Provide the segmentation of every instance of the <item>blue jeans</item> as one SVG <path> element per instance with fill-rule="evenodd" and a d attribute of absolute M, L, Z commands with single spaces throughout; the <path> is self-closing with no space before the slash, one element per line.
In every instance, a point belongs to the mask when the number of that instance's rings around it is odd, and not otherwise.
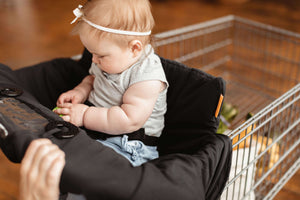
<path fill-rule="evenodd" d="M 145 145 L 142 141 L 136 140 L 132 140 L 128 141 L 128 136 L 126 135 L 122 135 L 124 136 L 112 137 L 108 138 L 105 140 L 96 140 L 98 141 L 102 143 L 102 144 L 111 148 L 121 155 L 128 159 L 134 167 L 139 166 L 148 161 L 151 160 L 158 158 L 159 155 L 156 146 L 149 146 Z"/>

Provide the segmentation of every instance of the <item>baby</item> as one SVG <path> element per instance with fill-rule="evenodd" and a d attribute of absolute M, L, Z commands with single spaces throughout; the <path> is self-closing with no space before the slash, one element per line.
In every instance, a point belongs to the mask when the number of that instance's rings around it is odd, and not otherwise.
<path fill-rule="evenodd" d="M 73 89 L 60 95 L 57 101 L 58 109 L 54 111 L 58 114 L 63 115 L 62 118 L 78 126 L 83 126 L 87 129 L 107 134 L 106 139 L 97 139 L 103 144 L 110 147 L 128 159 L 134 167 L 158 157 L 158 152 L 156 147 L 157 139 L 161 134 L 164 127 L 164 115 L 167 109 L 166 98 L 168 85 L 160 59 L 155 53 L 150 43 L 151 31 L 154 25 L 154 21 L 151 11 L 149 0 L 90 0 L 84 6 L 80 6 L 73 11 L 76 16 L 72 23 L 78 21 L 73 31 L 80 36 L 82 42 L 92 55 L 92 64 L 89 71 L 90 75 L 84 78 L 80 84 Z"/>

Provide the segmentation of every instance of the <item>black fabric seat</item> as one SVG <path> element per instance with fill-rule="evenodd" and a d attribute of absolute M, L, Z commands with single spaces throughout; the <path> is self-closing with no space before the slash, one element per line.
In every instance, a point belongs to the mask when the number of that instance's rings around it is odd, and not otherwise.
<path fill-rule="evenodd" d="M 199 70 L 190 68 L 174 61 L 161 58 L 162 63 L 170 86 L 167 95 L 168 109 L 165 118 L 165 127 L 158 146 L 160 157 L 139 167 L 133 168 L 126 159 L 89 137 L 84 130 L 80 129 L 78 134 L 68 139 L 61 139 L 54 136 L 52 131 L 42 131 L 35 133 L 29 130 L 13 128 L 0 119 L 0 123 L 9 130 L 8 136 L 0 139 L 0 147 L 7 157 L 14 162 L 20 162 L 30 142 L 35 138 L 45 137 L 50 139 L 66 153 L 66 165 L 62 175 L 60 188 L 62 192 L 82 193 L 89 199 L 171 199 L 175 200 L 190 199 L 210 199 L 214 200 L 219 198 L 228 178 L 231 163 L 231 140 L 226 136 L 215 133 L 219 123 L 219 116 L 215 116 L 220 94 L 225 95 L 225 83 L 223 79 L 214 77 Z M 62 120 L 51 111 L 58 97 L 61 93 L 74 87 L 87 75 L 91 60 L 91 54 L 85 50 L 81 60 L 77 61 L 67 58 L 57 59 L 13 71 L 8 66 L 0 65 L 0 88 L 10 87 L 19 88 L 24 91 L 22 95 L 14 98 L 27 105 L 35 112 L 42 116 L 47 122 L 60 121 Z"/>

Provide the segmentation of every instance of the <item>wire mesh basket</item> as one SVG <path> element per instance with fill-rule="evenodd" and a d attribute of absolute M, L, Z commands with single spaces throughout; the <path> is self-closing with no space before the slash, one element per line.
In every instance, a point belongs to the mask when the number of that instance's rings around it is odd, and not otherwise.
<path fill-rule="evenodd" d="M 300 34 L 295 33 L 268 25 L 255 22 L 235 16 L 228 16 L 218 19 L 158 34 L 154 38 L 154 45 L 156 49 L 156 53 L 163 57 L 181 62 L 191 67 L 198 68 L 213 75 L 223 77 L 227 84 L 225 103 L 236 106 L 238 113 L 230 123 L 226 132 L 232 139 L 233 147 L 232 165 L 229 180 L 222 195 L 221 199 L 237 200 L 242 199 L 273 199 L 278 192 L 300 167 L 300 60 Z M 250 113 L 255 113 L 250 119 L 246 120 L 246 116 Z"/>

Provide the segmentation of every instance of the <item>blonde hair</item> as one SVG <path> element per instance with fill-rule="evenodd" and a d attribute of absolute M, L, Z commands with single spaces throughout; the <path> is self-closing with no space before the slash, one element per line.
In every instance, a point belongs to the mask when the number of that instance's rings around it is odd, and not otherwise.
<path fill-rule="evenodd" d="M 85 3 L 82 10 L 84 17 L 95 24 L 109 28 L 122 30 L 129 31 L 142 32 L 146 32 L 152 30 L 154 26 L 154 19 L 151 12 L 151 6 L 149 0 L 90 0 Z M 87 33 L 99 39 L 105 37 L 111 39 L 121 46 L 128 45 L 131 40 L 137 39 L 141 41 L 143 45 L 145 45 L 151 42 L 151 36 L 138 36 L 122 35 L 114 33 L 110 33 L 103 31 L 97 29 L 89 25 L 82 20 L 80 20 L 73 29 L 72 34 L 78 34 Z"/>

